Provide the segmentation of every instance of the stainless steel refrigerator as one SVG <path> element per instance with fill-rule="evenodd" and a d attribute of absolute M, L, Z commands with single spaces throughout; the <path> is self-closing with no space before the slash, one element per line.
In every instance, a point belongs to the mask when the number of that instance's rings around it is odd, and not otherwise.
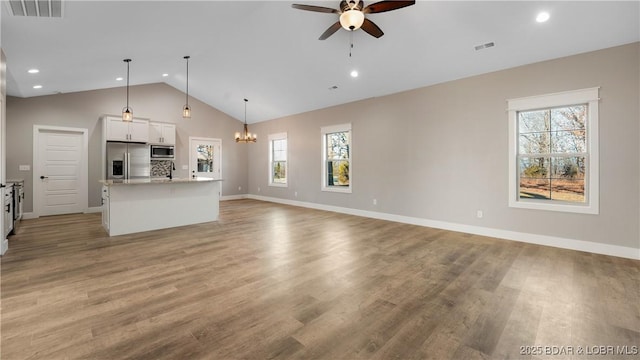
<path fill-rule="evenodd" d="M 143 144 L 115 142 L 107 142 L 106 153 L 107 155 L 106 168 L 107 179 L 112 180 L 147 179 L 150 177 L 150 150 L 149 145 Z"/>

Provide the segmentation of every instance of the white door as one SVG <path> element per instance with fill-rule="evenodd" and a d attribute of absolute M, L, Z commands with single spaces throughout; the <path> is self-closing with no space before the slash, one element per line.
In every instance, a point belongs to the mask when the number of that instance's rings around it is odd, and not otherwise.
<path fill-rule="evenodd" d="M 221 139 L 189 137 L 189 147 L 190 151 L 189 158 L 189 171 L 191 176 L 202 177 L 207 177 L 217 179 L 221 179 Z"/>
<path fill-rule="evenodd" d="M 87 149 L 86 142 L 86 129 L 66 130 L 51 128 L 36 128 L 37 143 L 35 145 L 34 158 L 34 208 L 39 216 L 53 215 L 84 212 L 87 206 L 86 153 Z"/>

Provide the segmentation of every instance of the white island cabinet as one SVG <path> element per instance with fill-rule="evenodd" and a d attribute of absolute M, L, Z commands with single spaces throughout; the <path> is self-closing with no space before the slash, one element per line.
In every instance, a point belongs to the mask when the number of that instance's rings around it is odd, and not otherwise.
<path fill-rule="evenodd" d="M 201 223 L 217 221 L 219 213 L 220 181 L 208 178 L 185 179 L 156 179 L 134 180 L 102 180 L 103 188 L 103 226 L 110 236 L 120 235 Z"/>

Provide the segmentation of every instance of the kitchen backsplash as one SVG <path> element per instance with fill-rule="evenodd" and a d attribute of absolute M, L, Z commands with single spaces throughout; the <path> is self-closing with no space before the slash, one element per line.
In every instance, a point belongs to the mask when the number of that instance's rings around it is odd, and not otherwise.
<path fill-rule="evenodd" d="M 151 177 L 168 177 L 170 173 L 172 165 L 172 161 L 170 160 L 151 160 L 151 170 L 150 168 Z"/>

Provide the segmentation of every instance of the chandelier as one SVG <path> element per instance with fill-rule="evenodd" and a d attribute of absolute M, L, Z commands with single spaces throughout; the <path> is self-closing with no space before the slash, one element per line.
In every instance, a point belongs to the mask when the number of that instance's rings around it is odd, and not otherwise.
<path fill-rule="evenodd" d="M 244 98 L 245 106 L 244 126 L 244 130 L 243 133 L 237 132 L 235 134 L 235 141 L 238 142 L 245 142 L 243 143 L 256 142 L 257 140 L 257 134 L 251 134 L 248 130 L 248 126 L 246 120 L 246 112 L 248 99 Z"/>

